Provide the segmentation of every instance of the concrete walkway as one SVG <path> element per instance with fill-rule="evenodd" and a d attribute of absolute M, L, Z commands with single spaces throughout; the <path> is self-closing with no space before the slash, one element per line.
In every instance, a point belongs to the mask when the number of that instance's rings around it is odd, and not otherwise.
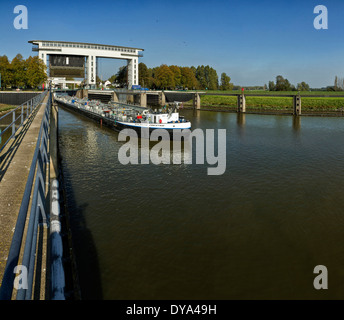
<path fill-rule="evenodd" d="M 18 132 L 15 139 L 0 153 L 0 285 L 2 280 L 9 250 L 19 211 L 34 152 L 37 142 L 41 124 L 44 113 L 44 108 L 39 105 L 37 113 L 27 120 L 24 125 Z M 48 100 L 48 95 L 43 102 L 44 106 Z"/>

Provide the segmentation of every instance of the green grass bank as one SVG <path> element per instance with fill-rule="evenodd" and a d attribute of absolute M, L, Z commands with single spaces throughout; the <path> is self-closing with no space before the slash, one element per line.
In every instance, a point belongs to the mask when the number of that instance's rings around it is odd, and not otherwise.
<path fill-rule="evenodd" d="M 274 111 L 279 112 L 283 111 L 288 112 L 293 112 L 293 97 L 283 97 L 283 95 L 295 95 L 299 92 L 294 91 L 290 92 L 281 91 L 279 92 L 259 91 L 246 91 L 244 92 L 246 99 L 246 111 Z M 309 112 L 344 112 L 344 97 L 339 97 L 337 96 L 344 95 L 344 92 L 311 91 L 312 92 L 300 92 L 301 97 L 302 113 Z M 215 95 L 201 95 L 201 109 L 211 109 L 225 111 L 237 110 L 237 96 L 228 96 L 216 95 L 217 93 L 222 94 L 240 94 L 240 91 L 207 91 L 207 93 L 211 93 Z M 192 106 L 192 101 L 185 104 L 187 107 Z M 315 96 L 318 95 L 327 97 L 309 97 L 309 95 Z M 262 96 L 249 96 L 256 94 Z"/>
<path fill-rule="evenodd" d="M 8 105 L 6 104 L 0 104 L 0 114 L 3 115 L 9 111 L 17 107 L 17 106 Z"/>

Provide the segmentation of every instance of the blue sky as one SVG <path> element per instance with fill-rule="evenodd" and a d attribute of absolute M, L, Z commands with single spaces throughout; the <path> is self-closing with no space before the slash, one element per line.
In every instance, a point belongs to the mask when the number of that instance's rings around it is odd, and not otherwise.
<path fill-rule="evenodd" d="M 344 1 L 338 0 L 301 1 L 291 0 L 287 1 L 269 0 L 252 1 L 248 0 L 226 1 L 215 0 L 211 1 L 164 1 L 133 0 L 129 1 L 81 1 L 77 0 L 41 1 L 0 0 L 0 55 L 6 55 L 11 59 L 20 52 L 25 58 L 36 53 L 32 52 L 28 40 L 52 40 L 90 42 L 144 48 L 144 57 L 139 59 L 149 67 L 154 67 L 163 64 L 185 66 L 209 65 L 216 69 L 219 76 L 222 72 L 226 72 L 235 84 L 245 86 L 266 84 L 280 74 L 294 84 L 305 81 L 313 87 L 321 87 L 333 84 L 335 75 L 344 78 L 344 24 L 342 20 L 344 13 Z M 16 30 L 13 25 L 14 16 L 13 8 L 20 3 L 28 8 L 29 25 L 27 30 Z M 321 4 L 328 8 L 328 30 L 316 30 L 312 25 L 316 16 L 313 12 L 315 6 Z M 102 60 L 99 65 L 99 76 L 105 79 L 116 73 L 118 67 L 126 63 L 122 60 Z"/>

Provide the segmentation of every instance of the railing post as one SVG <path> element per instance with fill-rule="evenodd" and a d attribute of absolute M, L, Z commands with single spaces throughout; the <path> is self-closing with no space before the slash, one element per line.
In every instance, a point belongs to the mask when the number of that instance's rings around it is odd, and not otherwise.
<path fill-rule="evenodd" d="M 23 124 L 24 120 L 24 105 L 22 105 L 21 108 L 21 126 Z"/>
<path fill-rule="evenodd" d="M 12 114 L 12 123 L 13 121 L 12 128 L 12 133 L 14 139 L 15 131 L 15 111 L 13 111 Z"/>

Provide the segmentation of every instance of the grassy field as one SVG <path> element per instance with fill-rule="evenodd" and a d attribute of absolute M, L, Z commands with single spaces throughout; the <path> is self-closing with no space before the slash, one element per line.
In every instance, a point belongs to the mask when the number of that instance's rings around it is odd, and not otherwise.
<path fill-rule="evenodd" d="M 271 94 L 280 95 L 295 95 L 299 92 L 294 91 L 290 92 L 249 91 L 245 91 L 246 97 L 246 107 L 249 111 L 251 109 L 264 111 L 283 110 L 293 110 L 293 99 L 290 97 L 272 97 Z M 335 96 L 344 95 L 344 92 L 311 91 L 313 92 L 300 92 L 301 98 L 302 111 L 317 111 L 321 112 L 328 111 L 344 111 L 344 98 Z M 201 97 L 201 108 L 227 109 L 225 108 L 232 109 L 237 106 L 237 96 L 203 95 Z M 207 91 L 207 93 L 219 93 L 240 94 L 240 91 Z M 326 97 L 307 97 L 307 95 L 326 95 Z M 262 97 L 253 97 L 248 95 L 254 94 L 265 95 Z"/>
<path fill-rule="evenodd" d="M 256 94 L 269 96 L 274 95 L 297 95 L 299 91 L 274 91 L 254 90 L 245 90 L 244 93 L 249 95 L 250 94 Z M 337 96 L 344 96 L 344 91 L 300 91 L 300 96 L 315 95 Z M 216 93 L 223 94 L 221 93 L 230 94 L 242 94 L 241 90 L 233 90 L 229 91 L 217 90 L 197 90 L 200 92 L 209 93 L 213 94 Z"/>
<path fill-rule="evenodd" d="M 17 106 L 8 105 L 4 104 L 0 104 L 0 114 L 4 114 L 8 111 L 9 111 L 15 108 Z"/>

